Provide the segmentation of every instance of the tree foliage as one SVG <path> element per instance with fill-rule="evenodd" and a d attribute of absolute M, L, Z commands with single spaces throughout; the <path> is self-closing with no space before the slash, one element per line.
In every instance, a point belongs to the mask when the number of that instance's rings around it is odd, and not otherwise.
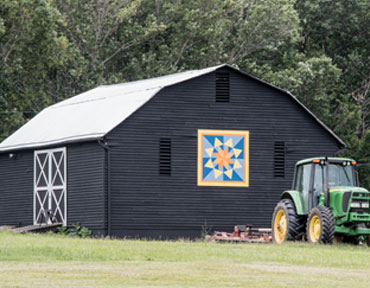
<path fill-rule="evenodd" d="M 131 0 L 1 0 L 0 8 L 0 139 L 5 138 L 46 106 L 101 84 L 122 82 L 157 76 L 190 69 L 202 68 L 223 63 L 232 64 L 267 81 L 290 91 L 295 95 L 349 145 L 344 155 L 359 159 L 361 180 L 370 188 L 370 134 L 369 130 L 370 120 L 370 2 L 366 0 Z"/>

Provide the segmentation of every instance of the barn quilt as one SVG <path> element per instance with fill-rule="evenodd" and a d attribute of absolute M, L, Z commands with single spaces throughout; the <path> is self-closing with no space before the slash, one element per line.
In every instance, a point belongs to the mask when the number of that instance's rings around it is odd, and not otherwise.
<path fill-rule="evenodd" d="M 249 131 L 215 130 L 198 130 L 198 185 L 203 186 L 240 186 L 249 187 Z"/>

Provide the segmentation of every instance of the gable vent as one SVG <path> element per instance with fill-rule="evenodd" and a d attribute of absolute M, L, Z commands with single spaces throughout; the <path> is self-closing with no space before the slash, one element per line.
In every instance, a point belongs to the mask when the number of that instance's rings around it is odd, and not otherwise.
<path fill-rule="evenodd" d="M 216 102 L 229 102 L 230 100 L 230 96 L 229 89 L 230 91 L 229 78 L 229 73 L 216 73 Z"/>
<path fill-rule="evenodd" d="M 274 145 L 274 177 L 280 177 L 284 178 L 285 176 L 285 142 L 275 142 Z"/>
<path fill-rule="evenodd" d="M 171 175 L 171 139 L 169 138 L 160 138 L 159 147 L 159 174 L 162 175 Z"/>

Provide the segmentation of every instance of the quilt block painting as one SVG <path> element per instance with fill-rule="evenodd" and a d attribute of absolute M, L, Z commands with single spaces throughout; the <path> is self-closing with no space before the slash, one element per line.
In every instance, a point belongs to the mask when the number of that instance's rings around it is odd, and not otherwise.
<path fill-rule="evenodd" d="M 249 131 L 215 130 L 198 130 L 198 186 L 240 186 L 249 187 Z"/>

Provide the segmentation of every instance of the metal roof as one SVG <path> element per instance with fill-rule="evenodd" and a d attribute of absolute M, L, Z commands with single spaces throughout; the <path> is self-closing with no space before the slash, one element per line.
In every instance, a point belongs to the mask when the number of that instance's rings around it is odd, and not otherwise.
<path fill-rule="evenodd" d="M 78 141 L 99 139 L 103 137 L 147 102 L 159 92 L 163 88 L 195 78 L 212 72 L 223 67 L 228 67 L 236 71 L 281 91 L 288 94 L 312 116 L 340 143 L 345 146 L 344 142 L 337 136 L 311 112 L 289 92 L 258 79 L 226 64 L 221 65 L 199 70 L 195 70 L 173 74 L 166 76 L 131 82 L 111 85 L 103 85 L 48 107 L 43 110 L 0 144 L 0 152 L 30 148 L 34 148 Z"/>

